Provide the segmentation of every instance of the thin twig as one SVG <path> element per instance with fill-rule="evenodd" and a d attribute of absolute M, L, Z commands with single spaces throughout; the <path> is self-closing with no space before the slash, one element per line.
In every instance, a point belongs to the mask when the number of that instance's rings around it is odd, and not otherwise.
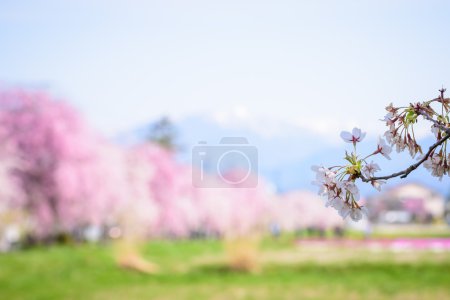
<path fill-rule="evenodd" d="M 450 135 L 450 127 L 446 127 L 443 123 L 438 121 L 434 119 L 427 113 L 423 110 L 419 110 L 419 114 L 421 115 L 427 120 L 433 123 L 434 123 L 434 125 L 443 131 L 448 135 Z"/>

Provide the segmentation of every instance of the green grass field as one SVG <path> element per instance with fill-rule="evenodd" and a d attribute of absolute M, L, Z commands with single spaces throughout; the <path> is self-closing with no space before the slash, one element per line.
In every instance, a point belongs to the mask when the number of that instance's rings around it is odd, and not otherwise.
<path fill-rule="evenodd" d="M 263 242 L 261 258 L 263 266 L 260 272 L 253 274 L 230 271 L 224 264 L 223 244 L 219 241 L 155 241 L 144 246 L 144 256 L 159 264 L 161 269 L 159 275 L 148 275 L 120 268 L 114 263 L 112 246 L 79 245 L 73 246 L 55 246 L 48 248 L 39 248 L 0 255 L 0 299 L 199 299 L 440 299 L 450 299 L 450 254 L 425 252 L 411 253 L 372 252 L 354 249 L 319 249 L 298 247 L 288 239 L 276 241 L 267 239 Z"/>

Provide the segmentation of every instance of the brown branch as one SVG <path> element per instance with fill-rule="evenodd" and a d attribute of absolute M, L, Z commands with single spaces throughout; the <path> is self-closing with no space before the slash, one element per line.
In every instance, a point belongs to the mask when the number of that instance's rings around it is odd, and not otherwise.
<path fill-rule="evenodd" d="M 405 178 L 413 171 L 418 168 L 421 164 L 425 162 L 437 147 L 441 145 L 447 140 L 450 138 L 450 135 L 446 135 L 446 136 L 442 138 L 434 144 L 430 146 L 430 147 L 426 154 L 416 163 L 410 166 L 406 169 L 402 171 L 394 173 L 390 175 L 375 177 L 370 177 L 368 178 L 364 177 L 361 173 L 360 177 L 363 182 L 369 182 L 379 180 L 386 180 L 400 176 L 400 178 Z"/>

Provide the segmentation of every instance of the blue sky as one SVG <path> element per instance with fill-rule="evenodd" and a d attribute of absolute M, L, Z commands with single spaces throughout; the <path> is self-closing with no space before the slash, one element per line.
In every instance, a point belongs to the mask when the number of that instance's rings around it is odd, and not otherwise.
<path fill-rule="evenodd" d="M 68 100 L 81 110 L 95 127 L 107 134 L 113 134 L 166 114 L 178 119 L 193 114 L 207 115 L 223 122 L 262 120 L 278 120 L 320 134 L 325 138 L 338 137 L 339 131 L 357 125 L 371 132 L 383 132 L 383 124 L 377 120 L 384 115 L 384 105 L 392 101 L 399 104 L 434 97 L 441 85 L 450 87 L 450 2 L 442 1 L 139 1 L 4 1 L 0 1 L 0 83 L 7 85 L 19 85 L 45 88 Z M 267 123 L 259 122 L 262 131 Z"/>

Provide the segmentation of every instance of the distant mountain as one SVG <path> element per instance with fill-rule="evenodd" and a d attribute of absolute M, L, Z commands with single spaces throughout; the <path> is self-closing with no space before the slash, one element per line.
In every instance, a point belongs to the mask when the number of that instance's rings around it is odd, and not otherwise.
<path fill-rule="evenodd" d="M 201 116 L 192 116 L 173 122 L 178 131 L 178 142 L 183 146 L 178 156 L 181 162 L 191 163 L 191 149 L 201 141 L 213 146 L 218 144 L 222 137 L 245 137 L 251 145 L 257 147 L 259 158 L 259 175 L 274 184 L 279 193 L 297 189 L 315 190 L 317 188 L 310 183 L 314 180 L 314 175 L 311 169 L 311 165 L 332 165 L 344 163 L 343 158 L 346 149 L 351 152 L 352 148 L 349 144 L 335 142 L 324 136 L 319 135 L 304 128 L 281 122 L 268 121 L 262 120 L 259 125 L 254 122 L 250 124 L 238 120 L 224 124 L 212 118 Z M 387 186 L 392 186 L 402 182 L 418 182 L 426 185 L 447 196 L 450 192 L 450 179 L 447 177 L 440 181 L 433 177 L 422 167 L 409 175 L 408 179 L 392 179 Z M 400 155 L 393 153 L 391 162 L 381 157 L 376 157 L 375 161 L 381 166 L 383 174 L 389 174 L 405 168 L 414 162 L 406 153 Z M 148 130 L 153 123 L 151 122 L 132 130 L 121 134 L 116 137 L 116 141 L 122 144 L 133 144 L 145 140 Z M 358 153 L 366 155 L 374 151 L 376 144 L 376 137 L 368 137 L 358 147 Z M 360 185 L 363 197 L 377 192 L 369 185 Z M 432 137 L 423 139 L 424 146 L 432 144 Z"/>

